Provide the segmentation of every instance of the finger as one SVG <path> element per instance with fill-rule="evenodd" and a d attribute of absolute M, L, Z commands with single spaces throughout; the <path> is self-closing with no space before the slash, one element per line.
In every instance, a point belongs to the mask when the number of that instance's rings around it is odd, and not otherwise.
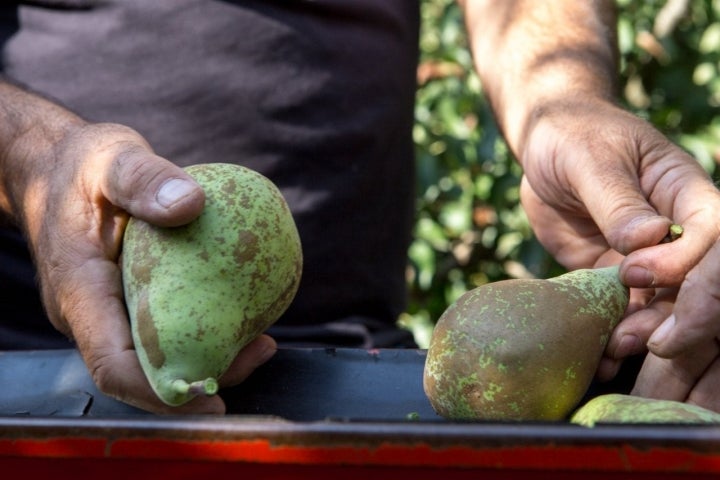
<path fill-rule="evenodd" d="M 277 345 L 274 339 L 266 335 L 261 335 L 244 347 L 220 379 L 220 385 L 224 387 L 236 385 L 245 380 L 255 369 L 269 360 L 274 355 L 277 350 Z"/>
<path fill-rule="evenodd" d="M 614 168 L 609 168 L 593 178 L 583 175 L 577 190 L 586 206 L 590 215 L 594 220 L 612 248 L 625 256 L 639 248 L 660 243 L 667 233 L 672 221 L 659 213 L 650 204 L 641 190 L 635 172 L 626 171 L 621 165 L 615 164 Z"/>
<path fill-rule="evenodd" d="M 560 264 L 569 269 L 584 268 L 589 268 L 597 264 L 600 258 L 607 254 L 609 248 L 605 239 L 592 219 L 575 212 L 569 213 L 560 211 L 543 201 L 541 197 L 536 193 L 525 175 L 521 182 L 521 195 L 523 207 L 527 214 L 536 236 L 540 242 L 553 256 Z"/>
<path fill-rule="evenodd" d="M 715 219 L 703 221 L 698 225 L 695 219 L 683 221 L 683 233 L 681 237 L 672 242 L 641 249 L 631 253 L 626 257 L 621 265 L 620 275 L 624 283 L 630 286 L 639 288 L 650 287 L 679 286 L 683 281 L 688 272 L 695 266 L 712 247 L 713 243 L 717 240 L 717 233 L 709 234 L 705 227 L 715 221 Z"/>
<path fill-rule="evenodd" d="M 719 412 L 720 412 L 720 398 L 717 394 L 718 388 L 720 384 L 720 356 L 717 356 L 711 365 L 704 373 L 701 379 L 696 383 L 687 399 L 687 402 Z"/>
<path fill-rule="evenodd" d="M 614 329 L 609 340 L 595 376 L 601 381 L 607 381 L 613 379 L 617 374 L 626 358 L 647 352 L 646 342 L 654 330 L 672 310 L 676 289 L 631 289 L 630 302 L 623 319 Z"/>
<path fill-rule="evenodd" d="M 643 353 L 647 350 L 646 344 L 654 331 L 672 311 L 676 293 L 676 289 L 644 289 L 640 290 L 632 289 L 630 294 L 640 298 L 633 300 L 634 305 L 628 308 L 629 313 L 616 327 L 613 331 L 606 348 L 606 356 L 617 360 Z M 647 303 L 640 309 L 642 301 Z M 655 294 L 648 299 L 648 295 Z"/>
<path fill-rule="evenodd" d="M 692 174 L 697 168 L 684 168 L 678 167 L 673 170 L 690 170 L 680 183 L 683 188 L 676 192 L 678 187 L 659 185 L 658 190 L 667 192 L 667 196 L 673 199 L 673 204 L 666 207 L 672 215 L 674 223 L 680 224 L 683 228 L 683 235 L 673 242 L 655 246 L 649 245 L 628 254 L 621 268 L 621 277 L 626 284 L 636 287 L 663 286 L 679 286 L 686 275 L 700 260 L 717 240 L 720 229 L 720 217 L 716 214 L 720 208 L 720 195 L 717 190 L 705 176 L 704 172 Z M 658 199 L 659 203 L 669 203 Z"/>
<path fill-rule="evenodd" d="M 596 372 L 596 378 L 602 382 L 611 380 L 617 375 L 625 359 L 633 355 L 644 353 L 646 349 L 645 342 L 639 332 L 644 331 L 648 322 L 644 317 L 648 315 L 646 308 L 650 305 L 655 295 L 655 289 L 631 289 L 629 305 L 626 309 L 624 318 L 613 330 Z M 657 319 L 654 323 L 659 323 L 663 319 Z"/>
<path fill-rule="evenodd" d="M 718 348 L 716 342 L 707 342 L 694 350 L 691 354 L 678 356 L 673 358 L 662 358 L 655 355 L 650 351 L 647 355 L 637 378 L 631 394 L 644 397 L 680 401 L 685 401 L 696 384 L 708 367 L 718 357 Z"/>
<path fill-rule="evenodd" d="M 671 357 L 693 350 L 695 346 L 708 340 L 720 337 L 720 282 L 716 281 L 720 273 L 720 243 L 716 243 L 713 247 L 699 264 L 689 272 L 679 291 L 673 312 L 656 330 L 648 341 L 648 348 L 658 356 Z"/>
<path fill-rule="evenodd" d="M 630 288 L 630 297 L 628 306 L 625 311 L 625 318 L 647 307 L 656 295 L 656 289 L 648 288 Z"/>
<path fill-rule="evenodd" d="M 200 186 L 183 170 L 163 158 L 140 151 L 134 151 L 126 154 L 115 162 L 111 174 L 111 181 L 106 184 L 105 193 L 111 202 L 123 208 L 132 215 L 159 226 L 175 226 L 185 224 L 198 216 L 204 205 L 204 194 Z"/>
<path fill-rule="evenodd" d="M 622 367 L 623 359 L 617 359 L 603 356 L 600 361 L 596 372 L 595 377 L 599 382 L 606 382 L 611 380 L 616 377 L 621 367 Z"/>
<path fill-rule="evenodd" d="M 196 218 L 203 209 L 205 198 L 202 189 L 189 174 L 171 162 L 154 154 L 141 137 L 125 132 L 124 140 L 114 143 L 111 149 L 104 151 L 104 159 L 101 189 L 106 198 L 113 204 L 122 208 L 132 215 L 159 226 L 175 226 L 184 224 Z M 90 171 L 91 176 L 98 173 Z"/>
<path fill-rule="evenodd" d="M 139 409 L 158 414 L 222 414 L 226 413 L 226 407 L 221 397 L 217 395 L 209 396 L 199 396 L 180 406 L 170 406 L 162 402 L 152 389 L 140 366 L 136 352 L 132 349 L 125 349 L 103 355 L 96 354 L 87 362 L 91 370 L 93 379 L 100 390 L 107 395 Z"/>

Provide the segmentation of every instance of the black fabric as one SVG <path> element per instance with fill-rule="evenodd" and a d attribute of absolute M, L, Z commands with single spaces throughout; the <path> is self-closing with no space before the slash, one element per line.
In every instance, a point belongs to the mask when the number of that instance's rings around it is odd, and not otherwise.
<path fill-rule="evenodd" d="M 72 344 L 55 330 L 50 324 L 45 315 L 35 281 L 35 271 L 26 245 L 19 232 L 0 227 L 0 349 L 30 349 L 71 348 Z"/>
<path fill-rule="evenodd" d="M 360 318 L 372 319 L 366 330 L 383 338 L 375 322 L 392 329 L 405 304 L 404 270 L 413 214 L 413 149 L 411 136 L 417 55 L 419 4 L 416 0 L 253 0 L 239 1 L 179 0 L 125 0 L 85 1 L 46 0 L 29 4 L 0 6 L 0 37 L 3 41 L 2 71 L 8 78 L 54 99 L 89 120 L 122 123 L 139 130 L 159 154 L 181 165 L 209 162 L 237 162 L 264 173 L 280 187 L 291 206 L 301 234 L 305 258 L 303 278 L 296 298 L 280 325 L 318 325 Z M 6 332 L 38 315 L 37 297 L 23 290 L 10 307 L 0 304 L 0 348 L 12 348 L 16 339 Z M 28 265 L 8 271 L 4 261 L 0 281 L 28 284 Z M 0 255 L 16 262 L 17 241 Z"/>

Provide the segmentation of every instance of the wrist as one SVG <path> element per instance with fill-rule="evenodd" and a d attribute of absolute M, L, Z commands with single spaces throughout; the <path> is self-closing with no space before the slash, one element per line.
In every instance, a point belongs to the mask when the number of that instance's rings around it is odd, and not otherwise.
<path fill-rule="evenodd" d="M 499 127 L 504 134 L 506 142 L 518 161 L 523 162 L 524 154 L 527 149 L 532 137 L 538 133 L 539 127 L 550 125 L 555 129 L 570 131 L 581 128 L 587 130 L 590 125 L 597 124 L 598 120 L 611 112 L 616 115 L 618 111 L 623 111 L 612 95 L 602 96 L 595 92 L 580 91 L 573 93 L 566 92 L 556 96 L 548 94 L 536 97 L 531 101 L 524 102 L 520 99 L 515 108 L 508 108 L 503 115 L 498 116 Z"/>
<path fill-rule="evenodd" d="M 0 169 L 0 209 L 4 214 L 18 223 L 23 223 L 24 211 L 19 207 L 32 197 L 42 195 L 55 168 L 55 153 L 58 145 L 72 132 L 86 123 L 71 112 L 43 98 L 27 92 L 7 83 L 0 83 Z"/>
<path fill-rule="evenodd" d="M 644 123 L 640 118 L 623 108 L 612 98 L 588 94 L 584 95 L 565 95 L 564 97 L 535 102 L 522 119 L 522 133 L 516 137 L 514 143 L 508 142 L 517 159 L 524 168 L 528 167 L 529 152 L 534 150 L 538 143 L 546 143 L 552 139 L 561 142 L 567 141 L 574 142 L 575 148 L 594 143 L 593 136 L 601 137 L 599 129 L 603 129 L 602 136 L 612 138 L 614 134 L 623 135 L 622 128 L 635 128 Z"/>
<path fill-rule="evenodd" d="M 573 0 L 559 0 L 551 2 L 468 0 L 463 2 L 475 65 L 501 130 L 513 152 L 517 155 L 522 151 L 529 130 L 538 117 L 564 103 L 587 99 L 598 99 L 611 103 L 618 93 L 617 70 L 618 58 L 614 32 L 616 20 L 612 1 L 580 2 Z"/>

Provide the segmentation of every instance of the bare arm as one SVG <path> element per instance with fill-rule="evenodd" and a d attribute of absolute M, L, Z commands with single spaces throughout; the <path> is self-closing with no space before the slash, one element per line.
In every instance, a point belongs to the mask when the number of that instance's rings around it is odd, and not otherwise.
<path fill-rule="evenodd" d="M 33 233 L 40 228 L 38 223 L 51 190 L 52 179 L 75 165 L 80 159 L 65 158 L 64 154 L 82 144 L 85 149 L 91 150 L 95 164 L 92 174 L 107 174 L 102 180 L 107 191 L 111 190 L 109 182 L 126 178 L 133 180 L 144 178 L 144 172 L 127 157 L 113 165 L 115 155 L 127 148 L 152 154 L 151 148 L 140 135 L 129 128 L 113 124 L 89 124 L 75 114 L 51 101 L 5 81 L 0 81 L 0 197 L 0 210 Z M 180 203 L 162 205 L 159 201 L 162 196 L 153 199 L 151 195 L 160 193 L 158 181 L 168 181 L 166 177 L 158 177 L 144 186 L 149 188 L 136 211 L 143 216 L 160 224 L 182 224 L 195 217 L 202 206 L 202 194 L 189 176 L 180 170 L 173 167 L 172 177 L 188 181 L 187 197 L 175 199 Z M 118 200 L 132 192 L 117 192 Z M 111 166 L 122 170 L 107 171 L 103 169 Z"/>
<path fill-rule="evenodd" d="M 614 2 L 607 0 L 584 1 L 562 0 L 553 1 L 509 0 L 500 2 L 489 0 L 460 0 L 460 4 L 464 10 L 477 70 L 507 140 L 515 153 L 522 152 L 525 141 L 532 124 L 545 110 L 574 97 L 585 100 L 591 97 L 613 102 L 617 89 L 617 56 L 614 31 L 615 16 Z"/>

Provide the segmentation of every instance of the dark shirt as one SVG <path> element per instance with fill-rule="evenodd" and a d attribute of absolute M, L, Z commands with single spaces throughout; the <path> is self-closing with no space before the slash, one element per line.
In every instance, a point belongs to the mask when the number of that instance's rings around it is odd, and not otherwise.
<path fill-rule="evenodd" d="M 272 332 L 282 339 L 356 346 L 407 346 L 408 335 L 393 328 L 405 305 L 406 288 L 404 275 L 413 214 L 414 184 L 412 130 L 420 4 L 415 0 L 288 0 L 226 1 L 194 0 L 52 0 L 0 7 L 0 40 L 2 44 L 2 70 L 9 79 L 55 100 L 90 121 L 122 123 L 137 129 L 158 153 L 181 166 L 205 162 L 237 162 L 264 173 L 279 186 L 291 207 L 301 235 L 305 260 L 301 286 L 293 303 Z M 48 348 L 67 346 L 42 315 L 27 250 L 16 230 L 0 228 L 0 296 L 0 348 Z"/>

